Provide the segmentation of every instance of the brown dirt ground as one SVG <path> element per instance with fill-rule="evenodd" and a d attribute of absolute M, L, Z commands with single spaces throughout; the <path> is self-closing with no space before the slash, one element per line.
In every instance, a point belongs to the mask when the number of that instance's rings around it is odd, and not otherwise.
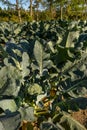
<path fill-rule="evenodd" d="M 79 109 L 81 110 L 73 112 L 72 111 L 71 116 L 81 124 L 87 129 L 87 109 L 83 110 Z M 27 124 L 27 122 L 23 122 L 23 123 L 22 127 L 18 130 L 27 130 L 27 127 L 29 124 L 29 127 L 31 127 L 31 129 L 36 130 L 40 130 L 37 126 L 37 125 L 29 123 L 28 124 L 28 125 Z"/>
<path fill-rule="evenodd" d="M 71 113 L 71 116 L 81 124 L 87 129 L 87 109 L 83 110 L 80 109 L 79 111 L 75 111 Z M 34 124 L 36 123 L 28 123 L 30 122 L 26 123 L 28 122 L 23 122 L 22 127 L 18 130 L 27 130 L 27 127 L 29 127 L 34 130 L 41 130 L 37 127 L 38 126 Z"/>
<path fill-rule="evenodd" d="M 80 110 L 76 112 L 72 112 L 71 116 L 83 125 L 84 125 L 86 129 L 87 127 L 87 109 L 83 110 Z"/>

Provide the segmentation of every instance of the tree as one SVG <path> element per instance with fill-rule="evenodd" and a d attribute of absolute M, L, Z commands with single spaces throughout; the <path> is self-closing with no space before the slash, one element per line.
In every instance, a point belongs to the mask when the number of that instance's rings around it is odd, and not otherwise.
<path fill-rule="evenodd" d="M 47 4 L 51 15 L 51 19 L 53 19 L 53 17 L 54 5 L 55 0 L 47 0 L 48 4 Z"/>
<path fill-rule="evenodd" d="M 33 18 L 33 11 L 32 2 L 34 1 L 30 0 L 30 16 L 32 20 Z"/>
<path fill-rule="evenodd" d="M 71 9 L 72 14 L 71 14 L 77 21 L 78 18 L 83 19 L 84 19 L 85 14 L 84 16 L 85 12 L 85 0 L 72 0 L 70 1 Z"/>
<path fill-rule="evenodd" d="M 36 21 L 38 21 L 39 20 L 38 15 L 39 7 L 39 3 L 42 1 L 40 0 L 35 0 L 34 3 L 35 3 L 34 7 L 36 8 Z"/>
<path fill-rule="evenodd" d="M 39 14 L 37 13 L 41 12 L 39 10 L 40 5 L 43 5 L 44 1 L 45 0 L 35 0 L 34 3 L 35 4 L 34 7 L 36 14 L 36 21 L 40 20 L 39 19 Z"/>
<path fill-rule="evenodd" d="M 19 0 L 16 0 L 16 9 L 18 13 L 19 22 L 23 21 L 21 20 L 21 16 L 19 4 Z"/>
<path fill-rule="evenodd" d="M 87 0 L 84 0 L 85 12 L 85 19 L 87 19 Z"/>
<path fill-rule="evenodd" d="M 4 1 L 6 0 L 1 0 L 2 3 L 8 6 L 8 8 L 11 7 L 15 7 L 16 11 L 17 9 L 18 14 L 19 22 L 21 22 L 21 15 L 19 5 L 19 0 L 16 0 L 14 5 L 10 0 Z"/>
<path fill-rule="evenodd" d="M 45 1 L 48 2 L 46 4 L 49 10 L 51 15 L 51 19 L 54 19 L 54 15 L 57 10 L 59 12 L 60 10 L 60 18 L 62 21 L 63 17 L 63 8 L 66 1 L 67 0 L 49 0 Z"/>
<path fill-rule="evenodd" d="M 60 19 L 63 20 L 63 16 L 64 12 L 63 9 L 67 7 L 66 6 L 67 0 L 55 0 L 55 3 L 57 8 L 60 12 Z"/>

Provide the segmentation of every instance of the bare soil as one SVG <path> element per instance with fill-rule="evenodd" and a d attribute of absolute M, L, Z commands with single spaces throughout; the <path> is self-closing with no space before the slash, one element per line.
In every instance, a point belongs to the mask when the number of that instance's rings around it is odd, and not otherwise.
<path fill-rule="evenodd" d="M 73 111 L 71 115 L 72 117 L 86 127 L 84 128 L 87 128 L 87 109 L 83 110 L 79 109 L 81 110 L 74 112 Z"/>

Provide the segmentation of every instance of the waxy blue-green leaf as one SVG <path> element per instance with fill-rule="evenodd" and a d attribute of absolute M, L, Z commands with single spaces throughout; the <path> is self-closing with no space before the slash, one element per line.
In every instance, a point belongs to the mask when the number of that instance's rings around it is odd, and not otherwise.
<path fill-rule="evenodd" d="M 0 102 L 0 108 L 2 108 L 3 109 L 5 113 L 13 112 L 17 111 L 18 108 L 15 101 L 13 100 L 15 99 L 1 99 Z"/>
<path fill-rule="evenodd" d="M 39 84 L 35 83 L 33 84 L 31 84 L 28 88 L 28 93 L 31 95 L 37 94 L 41 94 L 42 92 L 42 88 Z"/>
<path fill-rule="evenodd" d="M 21 69 L 22 76 L 23 78 L 29 75 L 30 72 L 29 67 L 30 63 L 29 54 L 28 56 L 27 52 L 24 52 L 22 56 Z"/>
<path fill-rule="evenodd" d="M 35 42 L 34 50 L 34 54 L 36 61 L 38 64 L 39 69 L 39 73 L 41 76 L 44 68 L 48 68 L 52 67 L 53 64 L 51 60 L 49 59 L 48 58 L 48 54 L 44 52 L 46 51 L 43 50 L 43 48 L 42 44 L 38 41 Z M 49 58 L 50 58 L 50 57 L 49 56 Z"/>
<path fill-rule="evenodd" d="M 14 96 L 14 97 L 18 96 L 18 92 L 20 91 L 21 79 L 22 78 L 21 75 L 20 71 L 15 67 L 11 65 L 3 67 L 0 71 L 0 78 L 1 76 L 0 81 L 0 95 L 3 96 L 3 95 L 10 96 Z"/>
<path fill-rule="evenodd" d="M 43 48 L 40 42 L 38 41 L 35 42 L 34 51 L 34 55 L 39 67 L 40 76 L 41 74 L 42 76 L 43 64 Z"/>
<path fill-rule="evenodd" d="M 51 41 L 50 40 L 47 44 L 49 48 L 52 52 L 53 54 L 55 51 L 55 50 L 53 46 L 53 42 Z"/>

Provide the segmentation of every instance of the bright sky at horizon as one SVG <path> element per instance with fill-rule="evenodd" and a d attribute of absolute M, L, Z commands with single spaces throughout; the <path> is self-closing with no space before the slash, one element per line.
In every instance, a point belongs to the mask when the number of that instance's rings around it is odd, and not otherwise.
<path fill-rule="evenodd" d="M 29 0 L 28 1 L 27 3 L 26 0 L 23 0 L 23 8 L 27 10 L 29 9 Z M 7 8 L 7 6 L 3 4 L 2 4 L 1 0 L 0 1 L 0 6 L 2 9 Z M 11 2 L 13 4 L 17 3 L 16 2 L 16 0 L 9 0 L 10 3 Z M 45 9 L 40 5 L 39 8 L 41 10 Z M 8 0 L 4 0 L 7 1 L 8 1 Z"/>
<path fill-rule="evenodd" d="M 23 3 L 23 8 L 26 9 L 28 9 L 29 5 L 29 3 L 25 3 L 24 5 Z M 0 3 L 0 7 L 2 8 L 6 8 L 7 6 L 2 4 L 1 0 Z M 13 4 L 17 3 L 16 2 L 16 0 L 8 0 Z M 7 0 L 5 0 L 5 1 L 6 1 Z"/>

